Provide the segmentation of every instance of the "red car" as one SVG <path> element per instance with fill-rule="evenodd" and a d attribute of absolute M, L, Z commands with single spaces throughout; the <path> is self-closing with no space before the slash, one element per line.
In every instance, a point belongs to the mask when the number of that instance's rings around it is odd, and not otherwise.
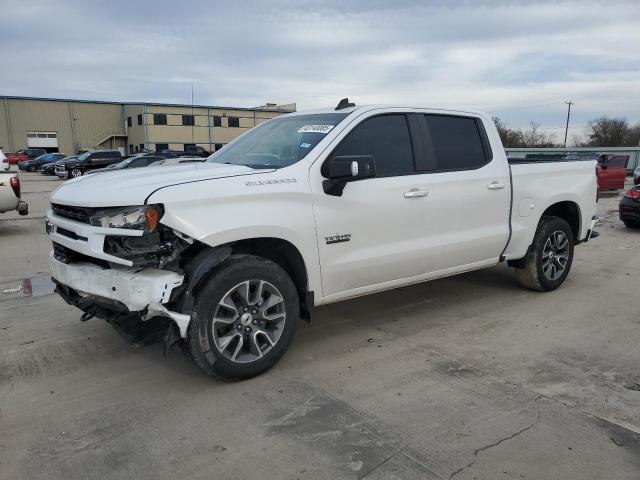
<path fill-rule="evenodd" d="M 604 154 L 599 157 L 597 169 L 597 177 L 599 190 L 614 190 L 623 189 L 627 170 L 627 164 L 629 160 L 629 155 L 608 155 Z"/>
<path fill-rule="evenodd" d="M 19 150 L 15 153 L 7 153 L 5 154 L 10 165 L 11 164 L 17 164 L 20 162 L 35 158 L 46 153 L 44 149 L 31 148 L 24 150 Z"/>

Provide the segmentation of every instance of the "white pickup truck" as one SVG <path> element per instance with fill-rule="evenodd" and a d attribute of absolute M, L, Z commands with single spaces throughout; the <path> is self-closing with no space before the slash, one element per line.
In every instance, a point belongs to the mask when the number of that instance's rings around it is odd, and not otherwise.
<path fill-rule="evenodd" d="M 0 213 L 17 210 L 20 215 L 28 215 L 28 203 L 21 201 L 21 190 L 20 183 L 17 172 L 11 172 L 9 163 L 4 153 L 0 149 Z"/>
<path fill-rule="evenodd" d="M 66 301 L 84 310 L 83 320 L 95 315 L 108 321 L 136 342 L 148 340 L 161 332 L 169 346 L 178 341 L 197 366 L 212 376 L 229 379 L 247 378 L 268 369 L 281 358 L 289 346 L 299 317 L 309 319 L 315 306 L 509 262 L 523 286 L 541 291 L 553 290 L 564 282 L 571 267 L 575 245 L 590 240 L 596 221 L 596 162 L 576 161 L 509 164 L 494 125 L 488 117 L 477 112 L 382 106 L 357 107 L 344 100 L 334 109 L 294 113 L 270 120 L 247 132 L 202 163 L 91 175 L 66 182 L 52 194 L 47 226 L 53 245 L 50 264 L 57 291 Z"/>

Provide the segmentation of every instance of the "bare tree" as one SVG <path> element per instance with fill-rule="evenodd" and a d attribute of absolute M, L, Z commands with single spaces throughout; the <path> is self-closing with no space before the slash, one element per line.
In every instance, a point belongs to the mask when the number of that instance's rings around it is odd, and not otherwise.
<path fill-rule="evenodd" d="M 492 119 L 500 136 L 504 148 L 512 148 L 523 147 L 524 145 L 522 140 L 522 136 L 520 131 L 508 128 L 504 123 L 500 117 L 494 116 Z"/>
<path fill-rule="evenodd" d="M 530 129 L 521 129 L 522 141 L 525 147 L 532 148 L 536 148 L 555 147 L 555 135 L 544 132 L 540 129 L 540 125 L 533 121 L 530 121 Z"/>

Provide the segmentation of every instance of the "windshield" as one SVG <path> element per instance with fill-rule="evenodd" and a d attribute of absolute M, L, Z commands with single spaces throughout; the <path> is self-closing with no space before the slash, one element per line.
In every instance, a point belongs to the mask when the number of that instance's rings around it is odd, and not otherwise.
<path fill-rule="evenodd" d="M 293 164 L 301 160 L 312 149 L 340 122 L 349 114 L 346 113 L 329 113 L 325 114 L 316 114 L 285 116 L 270 120 L 250 130 L 233 143 L 225 147 L 208 158 L 208 162 L 242 165 L 254 168 L 282 168 Z"/>
<path fill-rule="evenodd" d="M 88 151 L 78 156 L 78 160 L 83 161 L 87 159 L 93 152 L 92 151 Z"/>

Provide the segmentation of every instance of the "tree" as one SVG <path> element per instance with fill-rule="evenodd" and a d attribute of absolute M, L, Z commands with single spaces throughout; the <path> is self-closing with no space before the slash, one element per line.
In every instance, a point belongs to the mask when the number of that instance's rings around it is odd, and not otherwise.
<path fill-rule="evenodd" d="M 521 135 L 523 146 L 530 148 L 546 148 L 555 146 L 554 140 L 556 135 L 547 133 L 540 130 L 540 125 L 530 120 L 530 128 L 525 130 L 521 130 Z"/>
<path fill-rule="evenodd" d="M 623 146 L 627 145 L 626 141 L 631 141 L 630 135 L 630 128 L 625 118 L 611 118 L 604 116 L 599 117 L 599 118 L 589 121 L 589 130 L 588 137 L 590 146 L 610 147 Z"/>
<path fill-rule="evenodd" d="M 506 148 L 523 147 L 524 145 L 522 141 L 521 134 L 518 130 L 509 129 L 504 123 L 500 117 L 494 116 L 492 119 L 497 129 L 503 145 Z"/>

